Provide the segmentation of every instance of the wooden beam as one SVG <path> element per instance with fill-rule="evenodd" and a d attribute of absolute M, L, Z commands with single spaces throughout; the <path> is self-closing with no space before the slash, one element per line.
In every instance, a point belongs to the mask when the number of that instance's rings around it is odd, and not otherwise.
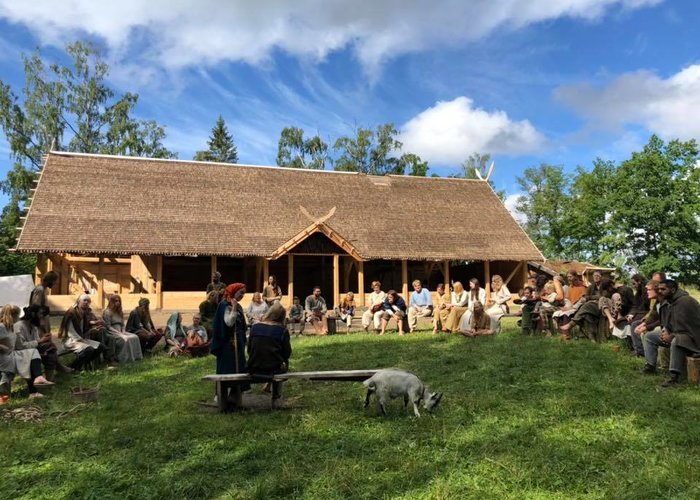
<path fill-rule="evenodd" d="M 447 293 L 450 289 L 450 264 L 449 260 L 445 260 L 444 262 L 443 260 L 443 271 L 445 286 L 445 290 Z"/>
<path fill-rule="evenodd" d="M 256 266 L 255 275 L 253 281 L 254 287 L 257 287 L 260 282 L 260 278 L 262 271 L 262 260 L 264 260 L 260 257 L 256 257 Z M 263 291 L 261 290 L 252 290 L 252 292 L 259 291 Z"/>
<path fill-rule="evenodd" d="M 293 303 L 294 291 L 294 254 L 287 254 L 288 262 L 288 284 L 287 288 L 288 302 L 288 306 L 286 307 L 290 307 Z"/>
<path fill-rule="evenodd" d="M 409 288 L 408 287 L 408 272 L 407 259 L 402 259 L 401 263 L 402 265 L 401 273 L 402 277 L 402 295 L 407 305 L 409 301 L 408 292 Z"/>
<path fill-rule="evenodd" d="M 211 272 L 212 276 L 218 269 L 217 268 L 218 264 L 218 260 L 216 255 L 212 255 L 211 258 L 210 269 L 211 267 Z"/>
<path fill-rule="evenodd" d="M 364 269 L 364 261 L 358 261 L 358 293 L 359 305 L 363 308 L 365 305 L 365 292 Z"/>
<path fill-rule="evenodd" d="M 487 303 L 490 299 L 491 288 L 490 261 L 487 260 L 483 262 L 484 268 L 484 275 L 485 285 L 484 285 L 486 296 Z"/>
<path fill-rule="evenodd" d="M 527 261 L 522 261 L 522 276 L 523 282 L 522 287 L 526 286 L 528 281 L 529 275 L 529 270 Z"/>
<path fill-rule="evenodd" d="M 508 276 L 506 280 L 504 281 L 504 285 L 507 287 L 509 283 L 516 274 L 523 264 L 523 262 L 519 262 L 514 269 Z"/>
<path fill-rule="evenodd" d="M 104 307 L 104 256 L 99 256 L 97 278 L 97 293 L 96 302 L 99 309 L 102 310 Z"/>
<path fill-rule="evenodd" d="M 340 269 L 339 254 L 333 254 L 333 301 L 334 299 L 333 305 L 336 306 L 340 304 Z"/>
<path fill-rule="evenodd" d="M 267 282 L 269 275 L 269 262 L 267 259 L 263 259 L 262 264 L 262 285 L 260 289 L 261 293 L 262 292 L 267 284 Z"/>
<path fill-rule="evenodd" d="M 156 304 L 156 309 L 161 311 L 163 303 L 162 289 L 163 259 L 163 255 L 157 255 L 156 258 L 156 271 L 155 282 Z"/>

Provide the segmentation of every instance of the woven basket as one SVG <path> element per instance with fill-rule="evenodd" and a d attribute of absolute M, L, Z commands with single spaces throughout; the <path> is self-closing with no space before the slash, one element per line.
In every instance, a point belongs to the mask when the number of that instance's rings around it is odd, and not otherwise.
<path fill-rule="evenodd" d="M 71 390 L 71 396 L 73 401 L 77 403 L 84 403 L 93 402 L 97 400 L 98 396 L 98 388 L 80 387 L 72 387 Z"/>

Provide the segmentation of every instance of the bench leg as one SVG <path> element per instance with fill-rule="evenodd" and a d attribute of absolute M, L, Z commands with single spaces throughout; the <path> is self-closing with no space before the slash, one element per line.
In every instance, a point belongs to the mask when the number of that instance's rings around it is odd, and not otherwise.
<path fill-rule="evenodd" d="M 228 395 L 227 386 L 225 382 L 221 381 L 216 381 L 216 390 L 217 398 L 218 410 L 223 413 L 228 410 Z"/>
<path fill-rule="evenodd" d="M 236 383 L 231 388 L 230 392 L 231 406 L 234 408 L 242 408 L 242 393 L 241 389 L 240 384 Z"/>

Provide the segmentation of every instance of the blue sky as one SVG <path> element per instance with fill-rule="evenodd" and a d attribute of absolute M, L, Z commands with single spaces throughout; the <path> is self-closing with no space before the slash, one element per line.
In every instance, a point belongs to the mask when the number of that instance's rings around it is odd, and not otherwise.
<path fill-rule="evenodd" d="M 541 162 L 563 165 L 570 172 L 578 165 L 589 167 L 596 156 L 621 161 L 640 148 L 654 132 L 666 138 L 700 138 L 700 26 L 700 2 L 689 0 L 523 0 L 423 1 L 375 0 L 371 2 L 310 1 L 207 1 L 93 2 L 86 0 L 21 2 L 0 0 L 0 79 L 20 92 L 23 82 L 20 54 L 39 48 L 48 59 L 60 58 L 65 43 L 86 38 L 99 43 L 111 68 L 110 83 L 118 92 L 139 92 L 138 117 L 156 120 L 167 128 L 167 146 L 185 160 L 204 147 L 217 115 L 222 114 L 237 144 L 241 163 L 274 165 L 280 130 L 285 126 L 300 126 L 309 134 L 318 133 L 331 144 L 338 136 L 351 134 L 356 126 L 371 127 L 392 121 L 400 131 L 405 151 L 416 153 L 430 162 L 430 172 L 449 176 L 473 152 L 490 153 L 496 162 L 494 183 L 510 195 L 509 205 L 517 194 L 516 175 Z M 0 141 L 0 176 L 11 166 L 4 137 Z"/>

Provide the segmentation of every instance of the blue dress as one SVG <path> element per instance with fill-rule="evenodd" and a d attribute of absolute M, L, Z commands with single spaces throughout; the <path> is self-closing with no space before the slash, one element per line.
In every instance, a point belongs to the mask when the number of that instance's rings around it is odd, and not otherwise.
<path fill-rule="evenodd" d="M 242 307 L 238 303 L 236 307 L 237 315 L 234 325 L 230 327 L 225 323 L 224 318 L 226 310 L 229 306 L 228 301 L 224 300 L 219 303 L 213 321 L 213 327 L 214 331 L 211 346 L 211 353 L 216 356 L 216 374 L 248 373 L 245 355 L 247 325 Z"/>

